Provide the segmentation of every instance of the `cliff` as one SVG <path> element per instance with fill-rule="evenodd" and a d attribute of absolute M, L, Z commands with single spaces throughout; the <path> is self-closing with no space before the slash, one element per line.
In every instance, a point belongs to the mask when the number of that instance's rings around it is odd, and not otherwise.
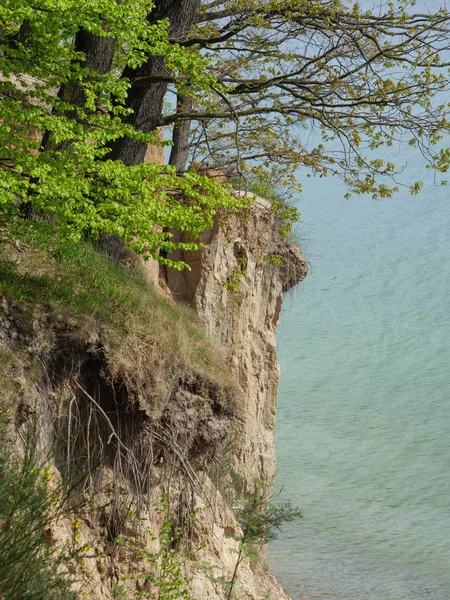
<path fill-rule="evenodd" d="M 274 336 L 282 303 L 282 293 L 304 278 L 308 268 L 298 248 L 278 240 L 275 219 L 268 202 L 257 197 L 245 214 L 222 214 L 212 230 L 203 235 L 204 250 L 181 257 L 192 269 L 181 273 L 146 264 L 146 272 L 160 292 L 143 297 L 144 311 L 125 316 L 121 328 L 113 328 L 88 311 L 71 310 L 59 302 L 22 300 L 9 292 L 1 296 L 0 314 L 1 377 L 6 383 L 0 392 L 2 405 L 11 409 L 7 436 L 20 454 L 32 428 L 36 432 L 39 455 L 50 457 L 53 486 L 70 483 L 72 497 L 83 500 L 83 507 L 77 509 L 77 539 L 90 551 L 72 567 L 86 597 L 106 600 L 122 594 L 146 593 L 149 582 L 135 577 L 148 569 L 148 559 L 163 546 L 159 533 L 165 514 L 158 506 L 163 493 L 168 494 L 171 524 L 188 550 L 181 567 L 195 598 L 224 599 L 234 574 L 233 597 L 243 599 L 286 598 L 273 577 L 265 568 L 261 557 L 245 557 L 235 571 L 241 530 L 231 505 L 243 501 L 237 490 L 250 489 L 255 476 L 270 486 L 275 472 L 274 441 L 276 398 L 279 373 Z M 9 281 L 30 280 L 25 254 L 29 247 L 17 240 L 8 240 L 9 247 L 3 258 L 15 266 Z M 74 513 L 62 515 L 47 534 L 60 546 L 73 535 Z M 73 284 L 78 299 L 88 284 Z M 51 259 L 45 258 L 39 268 L 41 277 Z M 126 544 L 117 543 L 117 537 L 127 540 Z M 202 328 L 210 341 L 202 339 Z M 145 527 L 156 535 L 145 535 Z"/>
<path fill-rule="evenodd" d="M 279 376 L 275 336 L 282 304 L 282 292 L 287 291 L 307 275 L 307 263 L 297 247 L 277 240 L 276 225 L 270 202 L 255 196 L 253 205 L 245 217 L 235 214 L 218 221 L 214 230 L 203 235 L 204 251 L 200 253 L 185 253 L 179 256 L 191 267 L 190 271 L 168 273 L 167 283 L 175 299 L 189 303 L 204 324 L 208 336 L 226 351 L 228 365 L 237 378 L 244 400 L 233 426 L 233 433 L 236 440 L 236 460 L 246 476 L 257 477 L 266 482 L 272 482 L 275 472 L 274 440 L 276 401 Z M 273 256 L 282 257 L 282 264 L 273 264 Z M 236 293 L 230 293 L 230 283 L 236 283 Z"/>

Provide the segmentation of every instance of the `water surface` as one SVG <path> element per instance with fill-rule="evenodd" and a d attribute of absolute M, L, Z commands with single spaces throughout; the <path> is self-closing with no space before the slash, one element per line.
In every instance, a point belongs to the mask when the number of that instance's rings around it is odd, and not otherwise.
<path fill-rule="evenodd" d="M 376 201 L 363 196 L 344 201 L 342 185 L 333 180 L 313 180 L 297 201 L 303 218 L 299 233 L 311 269 L 304 285 L 285 300 L 278 336 L 279 356 L 282 371 L 277 419 L 277 482 L 304 512 L 304 518 L 283 532 L 270 549 L 270 565 L 293 598 L 342 600 L 450 600 L 450 217 L 449 188 L 433 186 L 429 174 L 422 194 L 413 198 L 403 191 L 393 199 Z M 411 156 L 409 174 L 424 170 L 419 160 Z"/>

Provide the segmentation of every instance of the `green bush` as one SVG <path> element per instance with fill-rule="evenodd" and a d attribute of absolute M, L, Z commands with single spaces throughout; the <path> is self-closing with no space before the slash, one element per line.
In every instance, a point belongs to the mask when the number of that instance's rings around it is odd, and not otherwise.
<path fill-rule="evenodd" d="M 78 594 L 70 589 L 74 581 L 65 567 L 67 560 L 81 558 L 82 549 L 77 549 L 75 538 L 69 544 L 61 547 L 56 544 L 52 536 L 52 527 L 62 513 L 65 503 L 61 496 L 61 486 L 53 484 L 51 471 L 48 466 L 36 464 L 32 443 L 26 450 L 24 457 L 14 457 L 3 441 L 0 447 L 0 600 L 76 600 Z M 0 434 L 3 434 L 6 410 L 0 408 Z"/>
<path fill-rule="evenodd" d="M 239 291 L 240 287 L 240 282 L 242 278 L 246 275 L 247 269 L 247 260 L 244 258 L 237 258 L 238 267 L 232 271 L 231 275 L 226 280 L 223 285 L 230 293 L 235 294 Z"/>
<path fill-rule="evenodd" d="M 236 495 L 235 501 L 239 504 L 235 510 L 235 516 L 241 528 L 242 534 L 230 536 L 238 542 L 238 548 L 234 551 L 237 555 L 236 561 L 231 580 L 227 584 L 227 600 L 231 599 L 240 566 L 245 556 L 253 560 L 259 557 L 261 547 L 277 537 L 278 532 L 284 524 L 292 522 L 297 519 L 302 517 L 302 512 L 289 501 L 278 504 L 274 503 L 270 491 L 270 487 L 257 478 L 253 479 L 253 489 L 247 490 L 243 479 L 235 473 L 230 473 Z"/>
<path fill-rule="evenodd" d="M 145 571 L 131 577 L 124 578 L 123 581 L 135 580 L 139 582 L 139 591 L 131 591 L 119 584 L 114 591 L 114 597 L 126 600 L 130 600 L 138 598 L 144 598 L 162 600 L 192 600 L 190 585 L 190 579 L 185 576 L 183 566 L 188 555 L 184 550 L 176 547 L 183 535 L 185 528 L 178 528 L 174 530 L 173 522 L 169 515 L 169 507 L 168 496 L 164 494 L 160 503 L 154 505 L 156 512 L 163 516 L 163 520 L 157 538 L 132 511 L 128 511 L 128 516 L 136 525 L 144 530 L 149 540 L 159 539 L 159 550 L 153 554 L 151 554 L 125 537 L 120 537 L 116 540 L 118 544 L 129 549 L 139 557 L 145 561 Z M 195 511 L 189 515 L 184 524 L 186 528 L 195 517 Z"/>
<path fill-rule="evenodd" d="M 262 178 L 252 178 L 247 179 L 245 187 L 246 191 L 253 193 L 271 202 L 274 217 L 276 226 L 276 233 L 281 240 L 285 240 L 298 245 L 298 240 L 295 234 L 294 227 L 300 217 L 300 213 L 296 207 L 292 205 L 286 197 L 281 187 L 266 179 Z M 242 182 L 237 184 L 241 186 Z"/>

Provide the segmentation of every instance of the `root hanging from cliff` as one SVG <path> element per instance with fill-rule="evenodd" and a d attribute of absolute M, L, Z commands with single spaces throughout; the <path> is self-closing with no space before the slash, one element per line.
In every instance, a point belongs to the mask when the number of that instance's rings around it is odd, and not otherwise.
<path fill-rule="evenodd" d="M 175 391 L 160 419 L 151 420 L 121 381 L 111 381 L 105 378 L 101 361 L 92 359 L 77 369 L 76 373 L 58 386 L 58 417 L 55 422 L 54 431 L 56 452 L 55 461 L 67 485 L 73 487 L 76 481 L 79 495 L 94 497 L 108 486 L 109 507 L 103 520 L 111 542 L 118 536 L 126 518 L 127 508 L 138 512 L 142 509 L 150 510 L 163 491 L 169 495 L 174 530 L 183 529 L 186 544 L 192 536 L 192 525 L 185 526 L 186 521 L 195 508 L 195 498 L 201 498 L 213 516 L 215 512 L 215 491 L 206 485 L 207 469 L 199 469 L 197 456 L 202 449 L 214 456 L 224 436 L 214 430 L 210 440 L 204 422 L 195 422 L 185 426 L 186 415 L 181 414 L 180 397 L 185 403 L 187 391 Z M 195 395 L 197 404 L 205 411 L 207 402 Z M 104 480 L 104 473 L 113 473 L 109 481 Z M 214 414 L 210 406 L 206 414 Z M 216 410 L 221 410 L 218 404 Z"/>

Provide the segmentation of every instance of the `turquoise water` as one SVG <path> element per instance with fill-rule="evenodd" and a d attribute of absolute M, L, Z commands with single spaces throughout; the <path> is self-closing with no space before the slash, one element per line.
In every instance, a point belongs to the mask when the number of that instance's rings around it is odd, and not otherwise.
<path fill-rule="evenodd" d="M 282 532 L 269 551 L 270 565 L 291 597 L 331 600 L 450 600 L 450 188 L 434 187 L 429 173 L 420 174 L 427 184 L 418 198 L 402 192 L 393 199 L 377 201 L 362 196 L 343 201 L 343 187 L 333 180 L 313 180 L 297 201 L 303 217 L 299 232 L 311 270 L 304 284 L 285 300 L 278 336 L 279 356 L 282 371 L 277 419 L 277 484 L 303 510 L 304 518 Z M 416 177 L 423 168 L 418 158 L 410 157 L 409 177 Z"/>

